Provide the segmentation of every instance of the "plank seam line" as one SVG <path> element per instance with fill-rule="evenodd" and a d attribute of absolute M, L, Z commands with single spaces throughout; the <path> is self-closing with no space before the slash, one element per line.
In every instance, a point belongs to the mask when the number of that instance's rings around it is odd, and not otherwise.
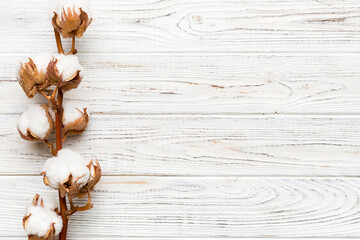
<path fill-rule="evenodd" d="M 360 175 L 230 175 L 175 175 L 124 175 L 104 174 L 103 177 L 114 177 L 123 178 L 136 177 L 169 178 L 228 178 L 226 177 L 233 178 L 265 178 L 263 179 L 270 178 L 288 178 L 315 179 L 336 178 L 340 179 L 341 178 L 353 179 L 359 179 Z M 2 178 L 9 177 L 43 177 L 39 174 L 0 174 L 1 179 Z"/>
<path fill-rule="evenodd" d="M 180 236 L 182 237 L 176 236 L 128 236 L 116 235 L 110 236 L 100 235 L 96 237 L 92 235 L 83 235 L 79 236 L 75 235 L 76 239 L 99 239 L 100 236 L 103 239 L 112 239 L 116 238 L 125 239 L 139 239 L 139 238 L 152 240 L 153 239 L 210 239 L 208 238 L 215 239 L 236 239 L 243 240 L 258 239 L 279 240 L 277 239 L 286 240 L 297 240 L 295 239 L 304 240 L 316 239 L 325 240 L 337 240 L 356 239 L 360 239 L 357 237 L 243 237 L 227 236 L 223 237 L 219 236 L 194 236 L 196 237 L 188 236 Z M 13 238 L 22 238 L 25 236 L 1 236 L 0 234 L 0 238 L 12 239 Z"/>
<path fill-rule="evenodd" d="M 225 113 L 168 113 L 114 113 L 108 112 L 110 113 L 91 112 L 89 116 L 145 116 L 143 117 L 150 116 L 164 117 L 173 116 L 182 116 L 186 117 L 197 116 L 201 117 L 202 116 L 206 117 L 209 116 L 220 116 L 218 117 L 224 116 L 224 117 L 228 116 L 251 117 L 277 117 L 275 116 L 284 117 L 319 117 L 324 118 L 329 117 L 327 118 L 340 117 L 353 117 L 355 118 L 360 117 L 360 113 Z M 0 113 L 0 117 L 3 116 L 14 116 L 18 117 L 21 113 L 21 112 L 17 113 Z"/>
<path fill-rule="evenodd" d="M 232 55 L 237 54 L 241 55 L 250 54 L 259 55 L 264 54 L 268 55 L 275 54 L 308 54 L 310 55 L 327 54 L 331 55 L 336 54 L 342 54 L 347 55 L 360 54 L 360 51 L 352 51 L 334 51 L 333 52 L 327 51 L 310 51 L 312 52 L 306 51 L 130 51 L 108 52 L 82 52 L 80 55 L 134 55 L 132 54 L 139 55 L 165 55 L 169 54 L 188 55 L 198 54 L 200 55 L 204 54 L 212 55 L 216 54 L 223 55 Z M 4 55 L 9 56 L 26 56 L 30 54 L 36 54 L 39 52 L 21 52 L 17 53 L 11 52 L 0 52 L 0 56 Z"/>

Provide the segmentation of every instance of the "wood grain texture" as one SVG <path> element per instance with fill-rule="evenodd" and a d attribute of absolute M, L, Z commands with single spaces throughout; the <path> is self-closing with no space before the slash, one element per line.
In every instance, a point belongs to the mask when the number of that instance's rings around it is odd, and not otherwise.
<path fill-rule="evenodd" d="M 113 116 L 91 116 L 89 126 L 86 132 L 80 137 L 69 138 L 65 146 L 78 151 L 88 159 L 96 155 L 102 164 L 105 175 L 175 175 L 184 176 L 188 175 L 203 176 L 211 175 L 260 176 L 276 175 L 277 176 L 358 176 L 360 171 L 360 117 L 343 117 L 281 116 L 277 117 L 255 116 L 175 116 L 171 115 L 157 116 Z M 46 146 L 24 140 L 20 138 L 15 125 L 17 116 L 4 116 L 0 116 L 0 153 L 0 173 L 5 175 L 24 174 L 40 174 L 44 161 L 50 156 Z"/>
<path fill-rule="evenodd" d="M 360 8 L 358 0 L 330 0 L 324 1 L 304 0 L 300 1 L 266 0 L 181 0 L 103 0 L 93 2 L 93 13 L 95 20 L 78 47 L 79 52 L 145 52 L 162 51 L 171 52 L 194 51 L 214 51 L 229 52 L 240 51 L 275 52 L 359 52 L 360 36 Z M 27 52 L 50 51 L 55 49 L 55 42 L 51 41 L 53 34 L 48 15 L 49 11 L 46 1 L 40 0 L 27 1 L 23 0 L 0 1 L 0 7 L 3 13 L 0 18 L 0 52 Z"/>
<path fill-rule="evenodd" d="M 79 101 L 92 112 L 89 128 L 83 135 L 69 138 L 65 146 L 78 151 L 87 159 L 98 156 L 105 175 L 93 194 L 94 209 L 74 216 L 71 221 L 69 240 L 81 239 L 134 240 L 227 240 L 281 240 L 310 239 L 333 240 L 360 239 L 360 98 L 360 49 L 360 4 L 358 0 L 145 0 L 93 0 L 93 12 L 95 20 L 82 39 L 78 41 L 79 56 L 86 70 L 84 80 L 79 89 L 67 94 L 68 99 Z M 48 15 L 48 7 L 45 0 L 13 0 L 0 2 L 0 147 L 0 240 L 18 240 L 26 238 L 21 222 L 27 202 L 37 193 L 55 194 L 54 190 L 45 187 L 39 174 L 48 155 L 46 146 L 22 140 L 17 132 L 16 123 L 18 116 L 29 103 L 15 79 L 15 69 L 18 61 L 34 52 L 54 51 L 56 47 Z M 34 98 L 31 103 L 41 103 L 41 98 Z M 70 42 L 64 41 L 67 49 Z"/>
<path fill-rule="evenodd" d="M 123 237 L 101 236 L 101 239 L 112 240 L 131 240 L 135 239 L 154 240 L 184 240 L 182 239 L 191 240 L 215 240 L 213 239 L 220 240 L 227 240 L 230 238 L 224 237 L 206 237 L 196 238 L 190 237 L 192 238 L 186 237 L 140 237 Z M 263 239 L 270 240 L 299 240 L 299 238 L 275 238 L 271 237 L 261 238 L 236 238 L 232 237 L 231 239 L 238 240 L 265 240 Z M 66 239 L 71 240 L 98 240 L 98 237 L 87 236 L 83 237 L 82 236 L 78 236 L 75 238 L 71 236 Z M 24 240 L 24 237 L 1 237 L 0 235 L 0 240 Z M 347 239 L 349 238 L 321 238 L 321 240 L 342 240 Z M 301 240 L 312 240 L 315 238 L 301 238 Z M 350 238 L 353 239 L 358 239 L 356 238 Z"/>
<path fill-rule="evenodd" d="M 227 240 L 230 238 L 224 237 L 203 237 L 199 238 L 187 237 L 146 237 L 135 237 L 135 240 L 136 239 L 153 240 L 184 240 L 182 239 L 191 240 L 215 240 L 213 239 L 220 240 Z M 299 238 L 275 238 L 271 237 L 261 238 L 236 238 L 232 237 L 231 239 L 238 240 L 265 240 L 263 239 L 270 240 L 299 240 Z M 101 236 L 101 239 L 112 240 L 133 240 L 134 238 L 134 237 L 123 237 Z M 71 240 L 86 240 L 84 239 L 91 240 L 98 240 L 98 237 L 87 236 L 83 237 L 82 236 L 78 236 L 75 238 L 71 236 L 66 239 Z M 24 240 L 24 237 L 1 237 L 0 235 L 0 240 Z M 347 239 L 349 238 L 321 238 L 321 240 L 342 240 Z M 301 238 L 301 240 L 312 240 L 315 238 Z M 358 239 L 356 238 L 350 238 L 353 239 Z"/>
<path fill-rule="evenodd" d="M 131 240 L 135 239 L 154 240 L 184 240 L 182 239 L 191 240 L 215 240 L 213 239 L 220 240 L 227 240 L 230 238 L 224 237 L 206 237 L 196 238 L 190 237 L 192 238 L 186 237 L 140 237 L 123 237 L 101 236 L 101 239 L 112 240 Z M 98 237 L 86 236 L 85 237 L 79 236 L 73 237 L 71 236 L 66 239 L 71 240 L 96 240 L 100 239 Z M 266 240 L 299 240 L 299 238 L 279 238 L 267 237 L 266 236 Z M 0 240 L 24 240 L 24 237 L 1 237 L 0 235 Z M 236 238 L 232 237 L 231 239 L 238 240 L 264 240 L 265 238 Z M 349 238 L 321 238 L 321 240 L 342 240 L 347 239 Z M 315 238 L 301 238 L 301 240 L 312 240 Z M 351 238 L 354 239 L 358 239 L 356 238 Z"/>
<path fill-rule="evenodd" d="M 358 54 L 171 54 L 82 54 L 80 58 L 85 68 L 85 77 L 79 88 L 68 93 L 64 97 L 83 102 L 93 112 L 98 112 L 115 114 L 120 113 L 142 114 L 155 113 L 193 113 L 200 114 L 216 113 L 220 114 L 229 113 L 233 114 L 262 113 L 331 114 L 360 113 L 360 88 L 359 84 L 360 74 L 360 59 Z M 5 54 L 0 56 L 0 113 L 7 114 L 20 113 L 28 106 L 29 101 L 16 81 L 15 74 L 17 64 L 25 55 L 13 55 Z M 43 99 L 39 97 L 31 102 L 38 102 Z"/>
<path fill-rule="evenodd" d="M 169 177 L 104 177 L 93 194 L 94 207 L 91 211 L 74 215 L 71 222 L 70 235 L 74 240 L 79 236 L 89 236 L 101 238 L 103 236 L 114 237 L 202 237 L 206 238 L 219 237 L 360 237 L 359 221 L 360 215 L 360 189 L 360 180 L 356 178 L 219 178 L 212 177 L 198 178 L 189 177 L 185 178 Z M 5 193 L 0 196 L 0 223 L 0 231 L 3 236 L 25 237 L 21 224 L 21 218 L 24 212 L 24 206 L 33 196 L 35 192 L 43 193 L 48 192 L 56 192 L 42 186 L 42 177 L 38 177 L 0 177 L 0 192 Z"/>

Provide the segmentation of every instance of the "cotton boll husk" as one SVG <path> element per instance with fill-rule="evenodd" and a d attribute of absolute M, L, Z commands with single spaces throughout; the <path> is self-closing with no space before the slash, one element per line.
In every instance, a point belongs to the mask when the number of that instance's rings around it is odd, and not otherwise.
<path fill-rule="evenodd" d="M 77 71 L 80 71 L 80 77 L 83 77 L 83 68 L 79 61 L 78 57 L 75 55 L 70 55 L 58 54 L 54 56 L 57 59 L 56 66 L 59 72 L 59 74 L 62 74 L 62 78 L 65 82 L 66 81 L 72 78 L 76 75 Z"/>
<path fill-rule="evenodd" d="M 84 107 L 80 106 L 80 103 L 73 101 L 65 101 L 63 105 L 64 110 L 63 115 L 63 124 L 66 125 L 70 123 L 71 122 L 73 122 L 82 117 L 83 115 L 81 111 L 83 108 Z"/>
<path fill-rule="evenodd" d="M 51 130 L 52 126 L 52 121 L 49 117 L 47 111 L 42 106 L 38 105 L 30 105 L 28 108 L 20 117 L 17 125 L 20 132 L 26 137 L 28 128 L 30 132 L 35 135 L 42 140 L 46 139 L 48 136 Z"/>
<path fill-rule="evenodd" d="M 53 56 L 51 53 L 37 53 L 39 54 L 29 57 L 23 58 L 21 59 L 16 68 L 17 79 L 20 80 L 20 75 L 19 73 L 21 68 L 23 64 L 25 64 L 29 62 L 29 58 L 33 61 L 38 71 L 43 73 L 44 74 L 46 73 L 47 67 L 51 60 L 52 60 Z"/>
<path fill-rule="evenodd" d="M 33 97 L 40 91 L 44 90 L 49 87 L 49 82 L 46 77 L 47 67 L 50 63 L 52 59 L 51 53 L 42 53 L 35 56 L 27 58 L 22 61 L 18 64 L 16 74 L 17 80 L 24 91 L 29 98 Z"/>
<path fill-rule="evenodd" d="M 77 13 L 80 14 L 80 7 L 84 11 L 89 15 L 89 18 L 91 18 L 91 0 L 59 0 L 55 1 L 55 0 L 50 4 L 51 14 L 52 12 L 51 17 L 53 16 L 53 12 L 55 11 L 61 19 L 62 14 L 62 10 L 64 7 L 65 11 L 69 6 L 72 10 L 74 8 Z"/>
<path fill-rule="evenodd" d="M 94 165 L 91 165 L 90 172 L 90 181 L 92 181 L 94 179 L 95 175 L 95 169 Z"/>
<path fill-rule="evenodd" d="M 87 112 L 87 108 L 82 108 L 79 103 L 73 102 L 71 101 L 66 103 L 64 106 L 63 122 L 64 124 L 63 133 L 65 138 L 70 135 L 75 134 L 82 134 L 83 132 L 86 128 L 88 124 L 89 120 L 89 116 Z"/>

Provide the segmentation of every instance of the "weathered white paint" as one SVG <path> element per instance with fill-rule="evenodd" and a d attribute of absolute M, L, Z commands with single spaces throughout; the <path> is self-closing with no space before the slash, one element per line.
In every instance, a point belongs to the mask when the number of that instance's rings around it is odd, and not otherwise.
<path fill-rule="evenodd" d="M 79 88 L 66 95 L 66 99 L 75 99 L 87 105 L 92 113 L 89 128 L 84 135 L 70 138 L 65 145 L 78 151 L 88 158 L 97 155 L 103 167 L 104 177 L 92 196 L 95 206 L 92 211 L 75 215 L 71 223 L 69 239 L 178 240 L 232 239 L 239 240 L 275 240 L 316 239 L 329 240 L 360 239 L 360 180 L 356 177 L 360 176 L 360 57 L 360 4 L 358 0 L 137 0 L 93 0 L 95 20 L 85 35 L 78 43 L 79 56 L 86 70 L 84 81 Z M 13 240 L 25 239 L 21 221 L 26 203 L 37 192 L 56 193 L 43 185 L 39 175 L 43 163 L 49 155 L 45 146 L 20 140 L 15 125 L 16 119 L 29 103 L 15 79 L 15 68 L 18 61 L 31 53 L 56 50 L 52 30 L 48 17 L 46 0 L 11 0 L 0 3 L 0 239 Z M 42 102 L 38 97 L 29 102 Z"/>
<path fill-rule="evenodd" d="M 360 230 L 358 226 L 360 215 L 360 180 L 356 178 L 269 178 L 201 177 L 104 177 L 93 194 L 94 208 L 90 211 L 74 215 L 71 222 L 70 236 L 75 240 L 79 236 L 92 236 L 100 239 L 104 236 L 115 237 L 155 237 L 159 236 L 168 237 L 235 237 L 327 237 L 360 237 Z M 48 192 L 55 193 L 42 185 L 42 176 L 36 177 L 1 177 L 0 192 L 7 192 L 0 199 L 0 222 L 8 223 L 0 226 L 0 232 L 5 236 L 20 236 L 24 235 L 20 221 L 25 202 L 33 197 L 34 192 L 44 193 Z"/>
<path fill-rule="evenodd" d="M 145 114 L 164 113 L 190 113 L 195 114 L 222 113 L 261 114 L 266 113 L 327 114 L 342 113 L 360 113 L 360 88 L 359 84 L 360 70 L 360 54 L 354 54 L 215 54 L 211 53 L 201 54 L 180 54 L 79 54 L 85 68 L 85 77 L 81 86 L 64 97 L 81 101 L 89 107 L 92 112 Z M 4 54 L 0 56 L 0 69 L 2 73 L 0 79 L 0 113 L 12 114 L 22 112 L 26 107 L 29 101 L 16 81 L 14 74 L 18 61 L 27 54 L 14 55 Z"/>
<path fill-rule="evenodd" d="M 303 0 L 299 1 L 283 0 L 120 0 L 94 0 L 93 14 L 96 19 L 85 35 L 78 48 L 82 52 L 146 52 L 161 51 L 174 52 L 191 51 L 202 52 L 212 51 L 231 52 L 235 51 L 276 52 L 359 52 L 360 36 L 360 20 L 358 16 L 360 12 L 358 0 Z M 47 0 L 13 0 L 0 2 L 2 13 L 0 17 L 0 52 L 34 52 L 43 50 L 52 51 L 55 47 L 55 43 L 48 40 L 53 38 L 52 28 L 48 19 Z"/>
<path fill-rule="evenodd" d="M 360 117 L 334 116 L 321 117 L 305 116 L 232 116 L 227 115 L 213 116 L 157 115 L 153 116 L 141 115 L 126 116 L 112 115 L 103 116 L 99 115 L 91 115 L 88 129 L 82 136 L 69 138 L 65 145 L 78 151 L 89 159 L 93 156 L 97 156 L 102 164 L 105 175 L 131 175 L 224 176 L 330 176 L 358 176 L 360 172 Z M 0 173 L 8 175 L 27 174 L 40 174 L 43 163 L 49 155 L 46 145 L 25 141 L 21 139 L 14 124 L 18 117 L 12 115 L 8 116 L 2 115 L 0 119 L 0 128 L 2 135 L 0 139 Z"/>

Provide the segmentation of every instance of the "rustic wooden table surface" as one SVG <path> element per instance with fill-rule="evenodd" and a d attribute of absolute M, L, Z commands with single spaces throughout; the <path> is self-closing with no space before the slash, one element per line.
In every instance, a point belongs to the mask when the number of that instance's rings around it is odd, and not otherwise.
<path fill-rule="evenodd" d="M 70 138 L 65 146 L 77 150 L 86 157 L 98 156 L 105 175 L 93 195 L 94 209 L 72 217 L 68 239 L 144 239 L 148 240 L 253 239 L 329 239 L 360 238 L 360 100 L 360 0 L 93 0 L 94 22 L 78 44 L 79 56 L 86 70 L 82 86 L 66 95 L 66 99 L 74 99 L 82 102 L 92 112 L 88 131 L 81 136 Z M 0 3 L 0 240 L 26 240 L 21 221 L 27 203 L 35 193 L 56 193 L 44 186 L 40 174 L 45 159 L 49 156 L 46 146 L 23 141 L 17 133 L 16 120 L 29 102 L 16 81 L 15 72 L 18 60 L 37 52 L 56 51 L 46 0 L 7 0 Z M 39 102 L 41 98 L 36 98 L 31 102 Z"/>

